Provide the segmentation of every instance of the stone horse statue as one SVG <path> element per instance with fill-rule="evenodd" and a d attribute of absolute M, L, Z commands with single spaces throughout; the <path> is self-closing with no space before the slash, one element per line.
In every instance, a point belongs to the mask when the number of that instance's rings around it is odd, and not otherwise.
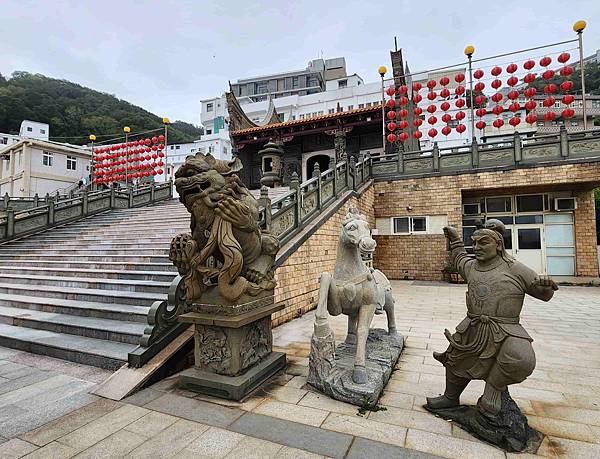
<path fill-rule="evenodd" d="M 387 314 L 388 334 L 395 335 L 396 331 L 394 312 L 394 301 L 390 282 L 382 272 L 367 267 L 361 258 L 361 253 L 373 253 L 377 243 L 371 238 L 368 223 L 356 208 L 351 208 L 343 221 L 338 245 L 336 262 L 333 275 L 327 272 L 321 274 L 319 297 L 315 321 L 315 334 L 323 336 L 329 331 L 327 315 L 337 316 L 342 313 L 348 316 L 348 332 L 345 343 L 349 345 L 356 345 L 356 350 L 352 379 L 355 384 L 364 384 L 369 381 L 365 365 L 366 355 L 366 344 L 374 314 L 383 310 Z"/>

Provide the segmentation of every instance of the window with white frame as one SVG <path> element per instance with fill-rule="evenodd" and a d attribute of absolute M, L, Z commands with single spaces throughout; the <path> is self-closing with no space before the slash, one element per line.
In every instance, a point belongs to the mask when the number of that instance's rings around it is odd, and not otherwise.
<path fill-rule="evenodd" d="M 73 156 L 67 156 L 67 162 L 66 164 L 67 170 L 76 170 L 77 168 L 77 158 Z"/>
<path fill-rule="evenodd" d="M 423 234 L 427 232 L 427 217 L 414 217 L 397 217 L 393 218 L 393 234 L 416 234 L 423 233 Z"/>
<path fill-rule="evenodd" d="M 207 103 L 206 106 L 206 111 L 208 112 L 212 112 L 214 107 L 213 103 Z"/>
<path fill-rule="evenodd" d="M 45 166 L 49 166 L 49 167 L 53 166 L 53 162 L 54 156 L 52 152 L 44 151 L 43 152 L 43 165 Z"/>

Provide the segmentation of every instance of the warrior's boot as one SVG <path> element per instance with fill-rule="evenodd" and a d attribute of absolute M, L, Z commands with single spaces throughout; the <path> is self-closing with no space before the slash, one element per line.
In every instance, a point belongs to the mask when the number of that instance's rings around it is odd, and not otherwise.
<path fill-rule="evenodd" d="M 427 397 L 427 406 L 432 409 L 440 409 L 451 408 L 459 405 L 459 400 L 460 396 L 470 381 L 471 380 L 459 377 L 453 374 L 446 368 L 446 388 L 444 394 L 437 397 Z"/>

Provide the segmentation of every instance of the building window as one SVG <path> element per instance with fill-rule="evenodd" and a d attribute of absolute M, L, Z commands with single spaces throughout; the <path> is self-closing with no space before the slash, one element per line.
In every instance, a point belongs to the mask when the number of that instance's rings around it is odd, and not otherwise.
<path fill-rule="evenodd" d="M 537 126 L 543 126 L 545 125 L 544 121 L 538 121 L 537 124 Z"/>
<path fill-rule="evenodd" d="M 359 104 L 358 107 L 360 109 L 365 107 L 365 105 L 363 104 Z"/>
<path fill-rule="evenodd" d="M 212 112 L 214 107 L 213 103 L 207 103 L 206 106 L 206 111 L 208 112 Z"/>
<path fill-rule="evenodd" d="M 181 149 L 180 148 L 180 145 L 176 145 L 175 148 L 177 150 Z"/>
<path fill-rule="evenodd" d="M 339 80 L 338 83 L 338 88 L 345 88 L 349 85 L 348 84 L 347 78 L 346 80 Z"/>
<path fill-rule="evenodd" d="M 67 156 L 67 162 L 66 164 L 67 170 L 76 170 L 77 168 L 77 158 L 73 156 Z"/>
<path fill-rule="evenodd" d="M 40 129 L 40 133 L 43 134 L 47 133 L 46 132 L 45 129 Z"/>
<path fill-rule="evenodd" d="M 319 116 L 324 114 L 323 111 L 319 111 L 318 114 Z"/>
<path fill-rule="evenodd" d="M 306 117 L 305 116 L 304 114 L 300 114 L 299 117 L 300 120 L 302 120 Z"/>
<path fill-rule="evenodd" d="M 367 102 L 366 105 L 366 107 L 370 107 L 372 105 L 371 102 Z"/>
<path fill-rule="evenodd" d="M 353 105 L 349 105 L 348 107 L 348 111 L 355 109 L 354 108 L 354 106 Z"/>
<path fill-rule="evenodd" d="M 560 104 L 561 105 L 559 101 L 557 101 L 556 103 L 555 101 L 554 107 L 556 108 L 560 108 Z"/>
<path fill-rule="evenodd" d="M 292 115 L 291 118 L 291 120 L 296 120 L 296 116 L 294 115 Z"/>
<path fill-rule="evenodd" d="M 214 146 L 210 145 L 208 148 L 208 153 L 211 154 L 214 152 Z"/>
<path fill-rule="evenodd" d="M 0 139 L 0 143 L 3 144 L 5 144 L 5 146 L 8 142 L 8 138 L 6 137 L 4 137 Z"/>
<path fill-rule="evenodd" d="M 267 92 L 267 89 L 268 85 L 267 81 L 260 81 L 262 82 L 255 83 L 255 93 L 258 94 L 262 94 Z"/>
<path fill-rule="evenodd" d="M 32 132 L 32 127 L 27 127 L 27 132 Z"/>
<path fill-rule="evenodd" d="M 544 211 L 544 195 L 526 195 L 522 196 L 517 196 L 516 200 L 517 206 L 517 212 L 540 212 Z"/>
<path fill-rule="evenodd" d="M 583 101 L 580 100 L 578 103 L 578 107 L 581 108 L 583 108 Z"/>
<path fill-rule="evenodd" d="M 592 108 L 600 108 L 600 100 L 592 100 L 591 103 Z"/>
<path fill-rule="evenodd" d="M 207 135 L 211 135 L 212 134 L 212 130 L 211 129 L 207 129 L 206 132 Z"/>
<path fill-rule="evenodd" d="M 457 120 L 453 119 L 449 121 L 448 126 L 451 128 L 456 128 L 460 122 Z"/>
<path fill-rule="evenodd" d="M 278 116 L 278 118 L 280 122 L 284 122 L 285 118 L 285 117 L 284 113 L 279 113 Z"/>
<path fill-rule="evenodd" d="M 333 114 L 335 110 L 331 108 L 332 109 L 328 109 L 328 114 Z"/>
<path fill-rule="evenodd" d="M 427 233 L 427 217 L 397 217 L 393 219 L 393 230 L 394 234 L 402 234 Z"/>
<path fill-rule="evenodd" d="M 298 88 L 299 86 L 299 77 L 295 76 L 296 77 L 292 77 L 292 88 Z"/>
<path fill-rule="evenodd" d="M 43 165 L 46 166 L 53 166 L 53 153 L 51 152 L 43 151 Z"/>
<path fill-rule="evenodd" d="M 572 126 L 577 126 L 579 125 L 578 122 L 579 121 L 571 121 L 570 124 Z"/>

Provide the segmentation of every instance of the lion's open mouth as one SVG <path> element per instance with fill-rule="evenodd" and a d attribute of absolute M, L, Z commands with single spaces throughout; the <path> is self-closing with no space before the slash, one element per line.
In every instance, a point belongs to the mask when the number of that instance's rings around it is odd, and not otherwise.
<path fill-rule="evenodd" d="M 182 202 L 187 203 L 192 202 L 199 197 L 202 192 L 210 188 L 211 184 L 209 180 L 205 180 L 201 181 L 196 181 L 192 185 L 185 188 L 181 190 L 180 195 Z"/>

